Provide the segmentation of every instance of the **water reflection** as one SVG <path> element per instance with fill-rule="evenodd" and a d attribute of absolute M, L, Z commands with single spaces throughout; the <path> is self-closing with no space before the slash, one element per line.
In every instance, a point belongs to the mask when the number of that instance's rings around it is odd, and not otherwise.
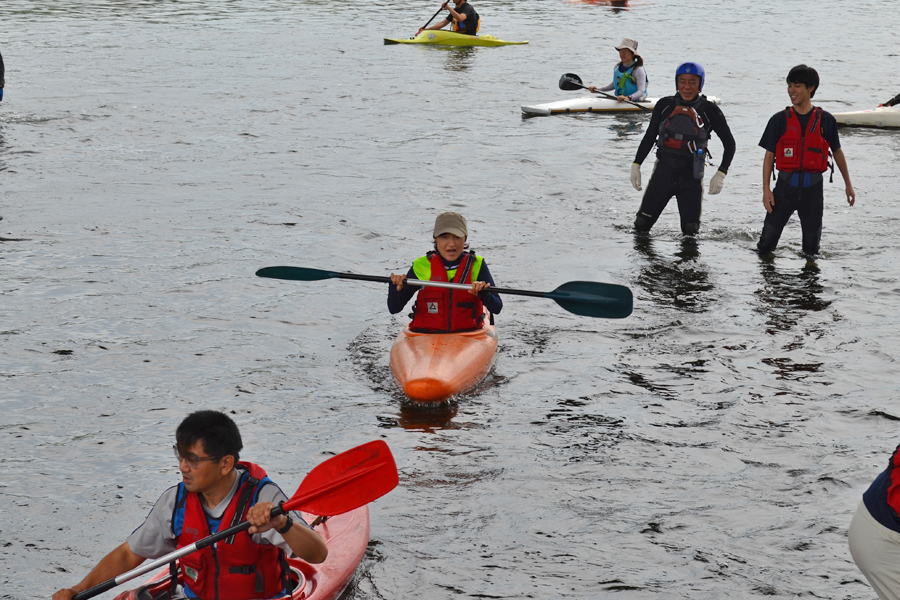
<path fill-rule="evenodd" d="M 453 419 L 458 413 L 458 404 L 454 401 L 435 404 L 419 405 L 405 402 L 400 405 L 400 414 L 397 424 L 404 429 L 412 431 L 419 431 L 430 433 L 449 428 L 457 428 L 458 426 L 453 424 Z"/>
<path fill-rule="evenodd" d="M 643 127 L 644 121 L 639 114 L 616 114 L 614 122 L 609 126 L 609 130 L 616 133 L 617 138 L 621 139 L 630 138 L 643 135 Z"/>
<path fill-rule="evenodd" d="M 646 259 L 646 263 L 640 269 L 636 282 L 647 291 L 658 304 L 690 312 L 698 313 L 708 311 L 713 300 L 710 293 L 714 288 L 709 278 L 709 273 L 705 265 L 699 261 L 700 255 L 698 241 L 694 236 L 684 236 L 679 241 L 680 248 L 675 254 L 676 260 L 670 260 L 660 255 L 654 248 L 656 242 L 651 235 L 636 233 L 634 237 L 634 249 Z"/>
<path fill-rule="evenodd" d="M 468 70 L 474 63 L 474 58 L 477 51 L 477 47 L 439 47 L 447 52 L 447 56 L 444 62 L 444 68 L 449 71 L 462 72 Z"/>
<path fill-rule="evenodd" d="M 756 291 L 756 296 L 761 300 L 758 310 L 767 316 L 766 332 L 771 335 L 793 329 L 804 315 L 810 312 L 818 312 L 828 308 L 832 302 L 822 298 L 823 287 L 819 281 L 820 269 L 816 263 L 810 261 L 798 272 L 779 271 L 774 260 L 762 260 L 759 265 L 764 282 L 763 287 Z"/>
<path fill-rule="evenodd" d="M 576 0 L 580 3 L 588 4 L 598 6 L 609 7 L 611 13 L 619 13 L 628 10 L 628 4 L 629 0 Z"/>

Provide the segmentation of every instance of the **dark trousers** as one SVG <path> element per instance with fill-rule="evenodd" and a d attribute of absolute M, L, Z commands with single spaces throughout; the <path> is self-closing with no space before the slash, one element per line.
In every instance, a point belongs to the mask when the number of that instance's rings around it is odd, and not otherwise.
<path fill-rule="evenodd" d="M 684 160 L 665 157 L 659 158 L 646 189 L 635 223 L 635 228 L 640 231 L 649 231 L 658 219 L 672 197 L 676 196 L 680 217 L 682 232 L 687 235 L 698 233 L 702 206 L 702 180 L 695 179 L 693 175 L 693 164 L 691 159 Z"/>
<path fill-rule="evenodd" d="M 822 229 L 824 203 L 823 198 L 823 182 L 821 181 L 806 188 L 795 187 L 790 185 L 787 180 L 779 178 L 773 191 L 774 197 L 773 213 L 767 213 L 757 249 L 760 254 L 769 254 L 775 250 L 783 230 L 795 210 L 800 220 L 802 235 L 802 246 L 804 254 L 812 256 L 817 255 L 819 251 Z"/>

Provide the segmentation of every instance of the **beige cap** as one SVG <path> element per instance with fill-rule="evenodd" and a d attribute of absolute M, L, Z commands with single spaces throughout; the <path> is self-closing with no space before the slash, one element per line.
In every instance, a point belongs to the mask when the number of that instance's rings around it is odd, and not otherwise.
<path fill-rule="evenodd" d="M 635 53 L 637 52 L 638 42 L 635 40 L 630 38 L 626 38 L 621 41 L 621 43 L 614 48 L 617 50 L 628 49 Z"/>
<path fill-rule="evenodd" d="M 441 214 L 436 218 L 433 237 L 436 238 L 445 233 L 451 233 L 462 238 L 467 238 L 468 232 L 466 219 L 458 213 L 452 212 L 446 212 Z"/>

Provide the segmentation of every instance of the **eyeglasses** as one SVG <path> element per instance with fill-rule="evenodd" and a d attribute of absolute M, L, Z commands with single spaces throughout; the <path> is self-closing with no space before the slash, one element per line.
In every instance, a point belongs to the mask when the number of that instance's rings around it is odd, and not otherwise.
<path fill-rule="evenodd" d="M 191 469 L 196 469 L 201 461 L 218 461 L 220 457 L 199 457 L 192 455 L 186 457 L 181 455 L 178 450 L 177 445 L 173 445 L 174 455 L 178 462 L 185 461 Z"/>

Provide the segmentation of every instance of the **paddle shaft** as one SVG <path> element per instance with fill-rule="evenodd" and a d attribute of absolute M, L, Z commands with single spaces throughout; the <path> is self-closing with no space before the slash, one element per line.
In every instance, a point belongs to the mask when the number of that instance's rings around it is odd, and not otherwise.
<path fill-rule="evenodd" d="M 434 287 L 463 290 L 471 290 L 471 285 L 449 282 L 427 281 L 406 278 L 403 283 L 423 287 Z M 491 287 L 481 290 L 490 293 L 520 295 L 538 297 L 545 297 L 546 293 L 542 292 L 496 287 Z M 339 273 L 336 278 L 387 283 L 393 283 L 389 277 L 379 276 L 362 275 L 347 273 Z"/>
<path fill-rule="evenodd" d="M 73 600 L 86 600 L 146 573 L 168 564 L 182 557 L 212 545 L 221 540 L 250 528 L 251 524 L 247 520 L 241 523 L 184 547 L 164 556 L 139 566 L 134 569 L 73 596 Z M 284 514 L 283 503 L 271 510 L 270 517 L 274 517 Z"/>
<path fill-rule="evenodd" d="M 621 101 L 635 106 L 645 111 L 650 111 L 650 108 L 630 100 L 623 100 Z M 618 101 L 618 97 L 598 90 L 591 91 L 592 92 L 606 97 Z M 581 86 L 590 91 L 589 87 L 585 86 Z"/>
<path fill-rule="evenodd" d="M 435 14 L 427 21 L 425 25 L 423 25 L 421 29 L 425 29 L 444 8 L 444 4 L 441 5 L 441 6 Z"/>

